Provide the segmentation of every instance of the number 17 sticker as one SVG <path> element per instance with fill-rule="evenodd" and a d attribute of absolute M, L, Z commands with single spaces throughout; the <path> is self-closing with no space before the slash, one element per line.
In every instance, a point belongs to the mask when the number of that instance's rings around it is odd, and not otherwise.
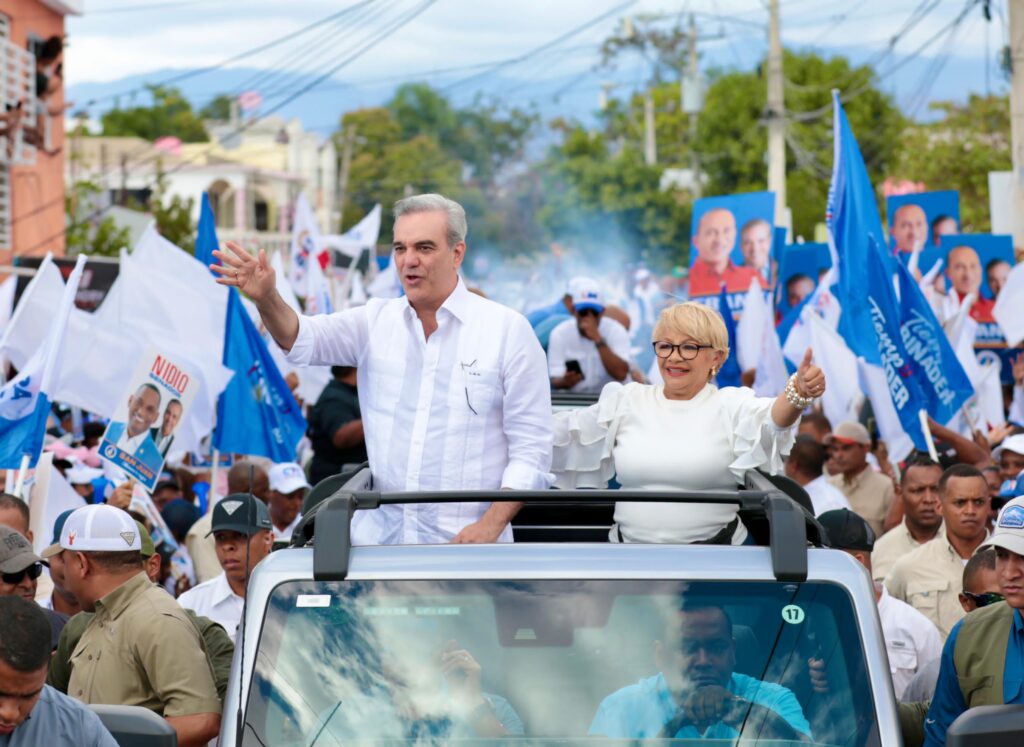
<path fill-rule="evenodd" d="M 803 622 L 805 618 L 805 613 L 803 609 L 796 605 L 787 605 L 781 610 L 782 617 L 785 622 L 791 624 L 799 624 Z"/>

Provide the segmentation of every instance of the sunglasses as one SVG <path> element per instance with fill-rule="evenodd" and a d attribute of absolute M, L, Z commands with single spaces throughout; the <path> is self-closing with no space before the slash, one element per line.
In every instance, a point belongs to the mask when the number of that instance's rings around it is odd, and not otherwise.
<path fill-rule="evenodd" d="M 35 562 L 26 568 L 16 572 L 10 573 L 4 573 L 0 576 L 5 584 L 14 585 L 20 584 L 26 575 L 32 580 L 36 579 L 41 575 L 43 566 L 41 562 Z"/>
<path fill-rule="evenodd" d="M 996 603 L 1004 601 L 1004 596 L 998 593 L 991 592 L 978 594 L 966 591 L 962 593 L 970 599 L 980 608 Z"/>
<path fill-rule="evenodd" d="M 586 308 L 584 309 L 578 309 L 577 314 L 582 317 L 590 316 L 599 317 L 602 313 L 592 308 Z"/>

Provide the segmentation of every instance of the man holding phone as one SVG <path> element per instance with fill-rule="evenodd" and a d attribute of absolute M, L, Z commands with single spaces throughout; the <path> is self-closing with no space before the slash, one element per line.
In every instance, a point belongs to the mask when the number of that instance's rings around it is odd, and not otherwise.
<path fill-rule="evenodd" d="M 566 320 L 551 332 L 547 354 L 552 387 L 577 392 L 599 392 L 608 382 L 625 380 L 629 373 L 630 344 L 628 332 L 622 325 L 604 315 L 605 307 L 600 289 L 596 282 L 588 278 L 580 278 L 575 285 L 572 300 L 574 318 Z"/>

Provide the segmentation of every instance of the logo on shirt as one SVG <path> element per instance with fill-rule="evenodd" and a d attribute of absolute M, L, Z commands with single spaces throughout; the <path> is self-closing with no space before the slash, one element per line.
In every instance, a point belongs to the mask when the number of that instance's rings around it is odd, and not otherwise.
<path fill-rule="evenodd" d="M 221 504 L 225 512 L 230 516 L 242 505 L 242 501 L 226 501 Z"/>
<path fill-rule="evenodd" d="M 1017 505 L 1007 507 L 1003 512 L 999 519 L 998 524 L 999 527 L 1016 529 L 1024 528 L 1024 507 Z"/>
<path fill-rule="evenodd" d="M 125 531 L 120 533 L 120 537 L 124 540 L 130 548 L 134 542 L 136 536 L 136 532 L 130 531 Z"/>

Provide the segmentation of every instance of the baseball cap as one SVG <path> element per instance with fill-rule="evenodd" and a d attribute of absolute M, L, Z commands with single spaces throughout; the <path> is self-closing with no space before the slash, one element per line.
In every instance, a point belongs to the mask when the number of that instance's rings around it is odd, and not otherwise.
<path fill-rule="evenodd" d="M 62 527 L 58 545 L 52 545 L 44 550 L 43 557 L 51 557 L 64 549 L 86 552 L 93 551 L 114 552 L 141 551 L 141 537 L 134 519 L 125 511 L 106 504 L 95 504 L 78 508 L 67 517 Z"/>
<path fill-rule="evenodd" d="M 311 487 L 307 480 L 304 472 L 298 464 L 290 462 L 286 463 L 275 464 L 269 471 L 269 483 L 270 489 L 283 494 L 289 494 L 301 488 L 309 489 Z"/>
<path fill-rule="evenodd" d="M 1000 445 L 992 451 L 992 459 L 999 459 L 1003 451 L 1009 451 L 1017 454 L 1024 455 L 1024 434 L 1014 434 L 1004 439 Z"/>
<path fill-rule="evenodd" d="M 246 493 L 235 493 L 225 497 L 216 504 L 212 513 L 211 529 L 207 536 L 219 531 L 231 531 L 250 536 L 262 530 L 268 530 L 272 528 L 269 512 L 265 504 L 260 500 Z"/>
<path fill-rule="evenodd" d="M 600 288 L 596 282 L 588 280 L 584 281 L 581 279 L 576 282 L 573 292 L 572 299 L 574 308 L 578 310 L 586 309 L 590 309 L 601 312 L 605 309 L 602 294 Z"/>
<path fill-rule="evenodd" d="M 0 573 L 14 573 L 25 569 L 37 562 L 45 562 L 42 558 L 35 554 L 31 544 L 25 537 L 15 530 L 5 526 L 0 525 Z"/>
<path fill-rule="evenodd" d="M 999 513 L 993 533 L 980 547 L 1000 547 L 1020 555 L 1024 555 L 1024 495 L 1008 501 Z"/>
<path fill-rule="evenodd" d="M 140 539 L 141 547 L 140 551 L 143 558 L 150 558 L 156 551 L 155 545 L 151 536 L 144 524 L 136 519 L 135 522 L 140 534 Z"/>
<path fill-rule="evenodd" d="M 852 421 L 846 421 L 838 425 L 832 432 L 832 438 L 837 441 L 847 444 L 852 444 L 871 445 L 871 440 L 870 435 L 867 429 L 862 424 Z"/>
<path fill-rule="evenodd" d="M 860 516 L 851 510 L 844 508 L 827 511 L 817 517 L 817 521 L 825 528 L 827 536 L 832 547 L 838 549 L 872 552 L 875 539 L 875 533 L 868 523 Z"/>

